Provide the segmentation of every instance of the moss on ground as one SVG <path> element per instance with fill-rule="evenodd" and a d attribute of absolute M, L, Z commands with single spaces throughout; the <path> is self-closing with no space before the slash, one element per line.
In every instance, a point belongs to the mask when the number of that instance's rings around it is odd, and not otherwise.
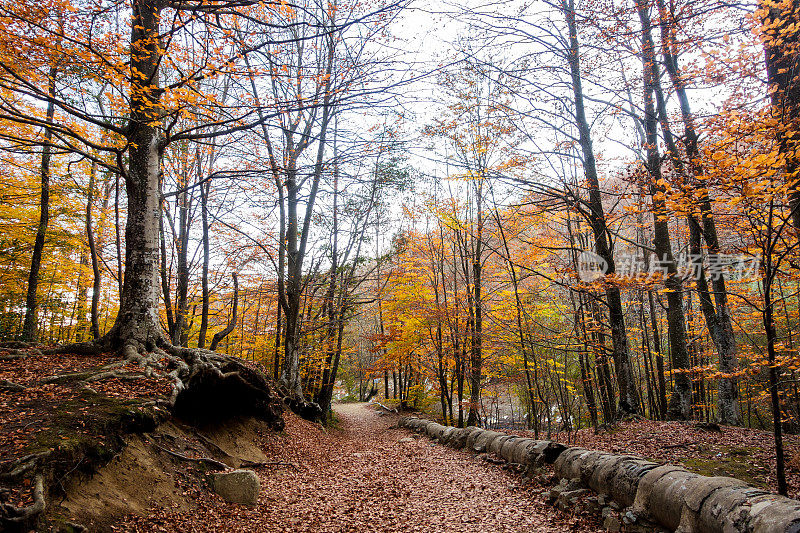
<path fill-rule="evenodd" d="M 697 456 L 684 459 L 683 462 L 687 469 L 705 476 L 727 476 L 737 478 L 759 488 L 770 489 L 764 481 L 770 472 L 766 466 L 754 464 L 751 459 L 754 454 L 755 448 L 743 446 L 716 446 L 713 450 L 700 445 Z"/>
<path fill-rule="evenodd" d="M 28 444 L 26 453 L 51 452 L 46 461 L 46 471 L 52 480 L 63 480 L 76 472 L 90 473 L 110 460 L 124 448 L 123 436 L 127 433 L 152 431 L 167 413 L 155 409 L 144 400 L 111 397 L 89 391 L 81 391 L 79 396 L 52 406 L 53 415 L 35 435 L 34 439 Z"/>

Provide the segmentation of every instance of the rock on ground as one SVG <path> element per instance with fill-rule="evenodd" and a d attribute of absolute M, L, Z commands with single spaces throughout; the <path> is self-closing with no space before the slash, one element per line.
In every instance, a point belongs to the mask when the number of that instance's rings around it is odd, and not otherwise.
<path fill-rule="evenodd" d="M 260 483 L 259 478 L 254 471 L 245 469 L 240 469 L 227 472 L 220 472 L 211 474 L 211 484 L 214 491 L 228 502 L 252 506 L 257 505 L 260 488 Z"/>

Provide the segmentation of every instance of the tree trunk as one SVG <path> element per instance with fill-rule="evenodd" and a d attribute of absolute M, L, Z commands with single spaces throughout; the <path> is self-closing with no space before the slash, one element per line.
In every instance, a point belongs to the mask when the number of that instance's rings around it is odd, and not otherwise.
<path fill-rule="evenodd" d="M 99 303 L 101 288 L 101 275 L 97 247 L 95 240 L 93 224 L 93 198 L 97 175 L 97 163 L 93 162 L 90 172 L 90 178 L 87 197 L 86 212 L 86 227 L 87 237 L 93 274 L 93 289 L 90 314 L 91 320 L 90 331 L 93 339 L 96 340 L 100 338 L 99 320 Z"/>
<path fill-rule="evenodd" d="M 200 186 L 201 204 L 202 237 L 203 243 L 203 260 L 201 281 L 202 285 L 202 301 L 201 324 L 198 336 L 198 348 L 204 348 L 205 346 L 208 327 L 210 304 L 209 277 L 210 250 L 209 233 L 208 208 L 208 198 L 210 191 L 211 180 L 209 180 Z"/>
<path fill-rule="evenodd" d="M 567 21 L 569 36 L 569 62 L 575 106 L 575 119 L 579 134 L 579 142 L 583 155 L 584 172 L 589 188 L 589 222 L 594 233 L 596 254 L 606 263 L 606 276 L 613 276 L 615 269 L 612 244 L 609 238 L 603 206 L 588 120 L 585 113 L 580 66 L 580 53 L 574 4 L 574 0 L 564 0 L 561 5 Z M 616 285 L 606 282 L 605 287 L 612 341 L 612 351 L 619 391 L 619 414 L 637 413 L 639 409 L 639 397 L 632 371 L 629 348 L 620 291 Z"/>
<path fill-rule="evenodd" d="M 694 213 L 688 217 L 690 233 L 690 251 L 693 259 L 692 272 L 697 275 L 697 286 L 702 311 L 718 354 L 719 368 L 724 375 L 717 379 L 718 418 L 720 422 L 733 425 L 738 424 L 741 417 L 738 398 L 738 380 L 734 374 L 738 371 L 737 347 L 727 299 L 727 290 L 724 276 L 720 275 L 712 277 L 713 303 L 711 298 L 702 262 L 702 246 L 699 238 L 701 234 L 712 257 L 719 253 L 720 249 L 711 200 L 705 187 L 698 186 L 700 223 Z M 659 100 L 659 112 L 665 137 L 672 161 L 677 171 L 696 182 L 704 174 L 697 136 L 685 83 L 678 64 L 673 14 L 668 14 L 663 0 L 656 0 L 659 10 L 664 64 L 677 95 L 684 128 L 684 144 L 689 165 L 684 165 L 669 131 L 666 105 L 662 95 Z M 657 97 L 660 91 L 660 80 L 656 80 Z"/>
<path fill-rule="evenodd" d="M 234 289 L 232 311 L 232 315 L 226 327 L 222 330 L 214 334 L 210 347 L 210 351 L 215 351 L 219 343 L 224 339 L 235 329 L 238 313 L 238 278 L 235 272 L 232 275 Z"/>
<path fill-rule="evenodd" d="M 175 298 L 174 323 L 171 333 L 171 342 L 177 346 L 185 345 L 187 325 L 189 279 L 188 249 L 190 228 L 189 203 L 188 191 L 184 190 L 178 196 L 177 200 L 178 206 L 178 231 L 176 256 L 177 254 L 177 269 L 176 273 L 177 281 Z M 196 163 L 200 166 L 199 157 Z"/>
<path fill-rule="evenodd" d="M 37 291 L 39 279 L 39 275 L 49 217 L 50 172 L 52 131 L 47 127 L 44 132 L 44 139 L 40 167 L 41 194 L 40 199 L 40 216 L 35 239 L 30 268 L 27 287 L 25 319 L 22 331 L 22 340 L 26 342 L 34 342 L 37 338 Z M 49 73 L 48 93 L 51 99 L 48 103 L 46 114 L 46 123 L 51 124 L 54 118 L 55 108 L 54 100 L 55 96 L 55 87 L 57 71 L 56 67 L 51 67 Z"/>
<path fill-rule="evenodd" d="M 637 0 L 636 4 L 641 24 L 645 88 L 644 92 L 645 108 L 644 124 L 646 139 L 647 169 L 649 176 L 653 213 L 654 241 L 657 265 L 663 272 L 668 304 L 667 316 L 670 351 L 672 357 L 675 387 L 669 401 L 667 412 L 668 418 L 685 420 L 691 418 L 692 406 L 692 385 L 687 372 L 691 365 L 688 351 L 685 319 L 683 307 L 683 286 L 672 251 L 670 238 L 668 213 L 664 199 L 666 192 L 663 182 L 661 170 L 661 159 L 658 148 L 657 117 L 654 100 L 656 91 L 655 84 L 659 77 L 658 66 L 656 62 L 647 5 L 641 0 Z"/>
<path fill-rule="evenodd" d="M 470 408 L 467 419 L 467 425 L 480 425 L 480 417 L 478 411 L 480 401 L 482 374 L 482 326 L 483 322 L 482 315 L 482 241 L 483 237 L 482 188 L 482 181 L 476 185 L 477 219 L 477 232 L 472 260 L 474 321 L 472 330 L 470 360 L 471 365 L 470 382 L 471 397 L 470 402 Z"/>
<path fill-rule="evenodd" d="M 776 457 L 776 473 L 779 494 L 787 496 L 787 486 L 785 472 L 785 460 L 783 447 L 782 420 L 779 392 L 777 356 L 776 351 L 776 344 L 778 337 L 774 320 L 774 304 L 772 300 L 772 285 L 777 275 L 780 264 L 780 258 L 775 257 L 775 246 L 779 240 L 773 235 L 775 216 L 774 217 L 775 203 L 773 198 L 768 207 L 764 253 L 763 276 L 762 280 L 764 303 L 762 318 L 767 340 L 769 388 L 773 422 L 774 446 Z"/>
<path fill-rule="evenodd" d="M 163 340 L 159 322 L 158 273 L 159 259 L 159 229 L 161 196 L 159 178 L 161 154 L 159 127 L 160 116 L 158 77 L 158 69 L 161 57 L 159 27 L 161 1 L 156 0 L 133 0 L 132 13 L 130 115 L 128 140 L 130 144 L 128 173 L 125 177 L 128 202 L 128 214 L 125 232 L 125 274 L 119 312 L 109 338 L 115 344 L 140 344 L 149 350 Z"/>

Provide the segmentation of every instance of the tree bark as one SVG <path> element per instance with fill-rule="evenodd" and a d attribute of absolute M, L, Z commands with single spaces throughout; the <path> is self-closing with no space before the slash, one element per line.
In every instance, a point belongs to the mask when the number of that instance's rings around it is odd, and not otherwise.
<path fill-rule="evenodd" d="M 130 78 L 129 166 L 125 181 L 128 203 L 128 215 L 125 230 L 125 273 L 119 311 L 109 339 L 115 344 L 138 344 L 149 350 L 163 340 L 159 320 L 158 276 L 159 254 L 159 224 L 161 216 L 161 202 L 159 174 L 162 149 L 159 142 L 160 108 L 158 101 L 161 93 L 158 84 L 158 69 L 161 57 L 159 27 L 161 2 L 157 0 L 133 0 L 132 9 L 131 59 Z"/>
<path fill-rule="evenodd" d="M 663 184 L 661 169 L 661 157 L 658 149 L 657 118 L 654 100 L 656 82 L 659 78 L 659 70 L 656 61 L 647 4 L 642 0 L 635 0 L 641 24 L 645 88 L 644 92 L 645 110 L 644 125 L 646 140 L 647 168 L 653 213 L 654 242 L 659 269 L 663 269 L 664 283 L 666 289 L 668 306 L 667 313 L 669 342 L 673 365 L 675 387 L 668 403 L 667 416 L 673 419 L 690 419 L 692 411 L 692 385 L 687 372 L 690 367 L 685 318 L 683 307 L 683 286 L 672 251 L 669 230 L 669 216 L 665 201 L 666 188 Z"/>
<path fill-rule="evenodd" d="M 22 331 L 22 341 L 27 342 L 34 342 L 37 338 L 37 289 L 46 233 L 49 221 L 50 167 L 52 150 L 51 146 L 52 132 L 49 128 L 45 128 L 40 167 L 40 181 L 41 185 L 40 198 L 40 216 L 35 239 L 30 268 L 27 287 L 25 319 Z M 48 94 L 50 98 L 46 112 L 46 123 L 51 124 L 54 118 L 55 110 L 55 87 L 57 70 L 54 65 L 49 71 Z"/>
<path fill-rule="evenodd" d="M 700 223 L 695 214 L 690 214 L 688 218 L 690 233 L 690 251 L 693 261 L 692 270 L 697 276 L 697 287 L 702 311 L 718 354 L 719 368 L 724 375 L 717 380 L 718 419 L 722 423 L 734 425 L 740 422 L 741 416 L 738 398 L 738 380 L 734 375 L 738 370 L 737 347 L 727 299 L 727 290 L 724 277 L 720 275 L 712 277 L 713 302 L 711 297 L 702 262 L 702 248 L 700 234 L 705 239 L 709 255 L 714 256 L 720 252 L 720 248 L 711 201 L 706 188 L 698 185 Z M 662 95 L 658 104 L 665 137 L 672 161 L 678 172 L 698 182 L 697 177 L 704 175 L 697 134 L 686 88 L 686 83 L 679 70 L 673 16 L 668 13 L 663 0 L 657 0 L 660 19 L 664 64 L 677 95 L 684 128 L 684 145 L 689 165 L 684 165 L 669 131 L 666 106 Z M 655 85 L 658 91 L 660 87 L 660 80 L 656 79 Z"/>
<path fill-rule="evenodd" d="M 480 424 L 480 418 L 478 410 L 480 404 L 482 373 L 482 343 L 483 339 L 482 296 L 482 279 L 483 219 L 482 204 L 483 184 L 480 180 L 475 186 L 476 191 L 477 217 L 477 234 L 475 238 L 474 250 L 471 257 L 472 267 L 472 275 L 474 319 L 471 338 L 470 365 L 470 407 L 467 419 L 467 426 Z"/>
<path fill-rule="evenodd" d="M 232 275 L 234 289 L 232 311 L 232 315 L 226 327 L 222 330 L 214 334 L 211 341 L 210 350 L 215 351 L 219 343 L 229 335 L 235 328 L 238 315 L 238 295 L 239 291 L 238 286 L 238 278 L 235 272 Z"/>
<path fill-rule="evenodd" d="M 96 340 L 100 338 L 99 320 L 99 302 L 101 290 L 101 275 L 97 247 L 95 239 L 93 223 L 93 197 L 97 173 L 97 164 L 93 162 L 90 173 L 90 179 L 87 197 L 86 218 L 86 227 L 87 237 L 93 274 L 93 289 L 90 314 L 91 320 L 90 331 L 93 339 Z"/>
<path fill-rule="evenodd" d="M 198 336 L 198 348 L 205 348 L 208 325 L 210 307 L 209 274 L 210 252 L 208 212 L 208 196 L 210 192 L 211 179 L 206 182 L 200 186 L 201 204 L 202 237 L 203 243 L 203 259 L 201 283 L 202 283 L 202 301 L 201 324 Z"/>
<path fill-rule="evenodd" d="M 639 397 L 633 375 L 621 296 L 619 287 L 608 281 L 615 273 L 615 266 L 612 243 L 609 237 L 599 184 L 589 125 L 585 112 L 580 65 L 580 52 L 575 14 L 574 0 L 564 0 L 561 5 L 566 18 L 569 34 L 569 62 L 575 106 L 575 119 L 579 134 L 579 142 L 583 156 L 584 173 L 589 187 L 589 220 L 595 239 L 595 252 L 606 264 L 606 276 L 605 291 L 609 314 L 612 342 L 612 352 L 619 391 L 618 415 L 639 413 Z"/>

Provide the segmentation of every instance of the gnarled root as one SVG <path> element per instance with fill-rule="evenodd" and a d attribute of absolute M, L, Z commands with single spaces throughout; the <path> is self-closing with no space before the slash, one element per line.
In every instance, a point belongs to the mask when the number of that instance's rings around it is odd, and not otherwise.
<path fill-rule="evenodd" d="M 177 415 L 190 421 L 207 421 L 220 420 L 238 415 L 253 416 L 264 420 L 277 429 L 283 429 L 282 409 L 279 399 L 274 395 L 267 377 L 254 367 L 248 365 L 241 359 L 205 350 L 169 347 L 165 351 L 185 362 L 186 369 L 177 373 L 180 383 L 176 390 L 174 410 Z"/>
<path fill-rule="evenodd" d="M 174 383 L 170 401 L 175 414 L 192 422 L 207 422 L 239 415 L 253 416 L 264 420 L 277 429 L 283 429 L 282 407 L 266 376 L 255 367 L 238 358 L 202 349 L 194 349 L 173 346 L 163 337 L 144 342 L 135 339 L 115 340 L 108 335 L 93 342 L 72 344 L 48 350 L 47 353 L 69 353 L 94 354 L 117 349 L 125 362 L 139 364 L 141 372 L 132 373 L 115 371 L 117 363 L 108 364 L 92 375 L 80 377 L 85 382 L 111 378 L 124 379 L 159 376 L 168 378 Z M 321 411 L 316 404 L 306 402 L 300 408 L 312 415 Z M 58 380 L 60 376 L 44 378 Z"/>
<path fill-rule="evenodd" d="M 40 514 L 44 511 L 46 507 L 44 485 L 44 480 L 42 474 L 37 474 L 34 479 L 33 493 L 34 503 L 27 507 L 19 507 L 9 504 L 4 504 L 0 505 L 0 526 L 3 531 L 27 531 L 35 522 Z"/>
<path fill-rule="evenodd" d="M 307 420 L 320 423 L 324 421 L 325 415 L 321 407 L 318 403 L 307 400 L 295 392 L 289 393 L 285 388 L 279 387 L 277 391 L 285 404 L 296 414 Z"/>

